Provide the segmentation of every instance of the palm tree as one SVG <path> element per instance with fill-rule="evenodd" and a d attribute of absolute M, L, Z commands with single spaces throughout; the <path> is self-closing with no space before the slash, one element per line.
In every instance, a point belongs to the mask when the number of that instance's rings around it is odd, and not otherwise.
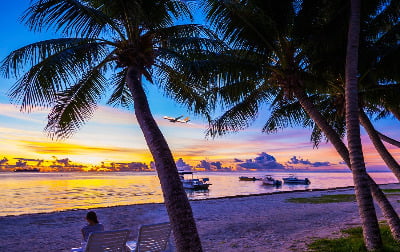
<path fill-rule="evenodd" d="M 248 126 L 258 113 L 259 107 L 267 101 L 280 100 L 286 95 L 286 100 L 297 99 L 303 108 L 332 143 L 351 169 L 349 153 L 340 137 L 319 112 L 309 99 L 307 93 L 327 91 L 327 86 L 320 85 L 335 77 L 344 70 L 344 53 L 338 54 L 343 57 L 341 61 L 331 63 L 334 67 L 327 69 L 330 71 L 310 71 L 319 63 L 317 58 L 321 58 L 321 54 L 316 54 L 315 59 L 308 54 L 307 47 L 308 40 L 304 35 L 312 34 L 315 24 L 318 20 L 318 15 L 312 14 L 339 9 L 346 9 L 342 3 L 330 2 L 330 6 L 320 6 L 316 1 L 303 1 L 303 6 L 296 6 L 290 1 L 276 3 L 268 1 L 259 2 L 255 1 L 207 1 L 208 18 L 216 25 L 218 31 L 224 34 L 233 47 L 243 49 L 236 49 L 228 53 L 236 54 L 237 59 L 229 61 L 223 58 L 224 65 L 219 70 L 222 76 L 226 75 L 226 70 L 232 70 L 236 72 L 224 78 L 228 84 L 213 90 L 220 90 L 220 98 L 228 104 L 237 104 L 213 122 L 209 131 L 211 135 L 223 134 L 227 132 L 239 130 Z M 399 218 L 388 201 L 383 200 L 384 195 L 370 177 L 365 176 L 380 206 L 384 208 L 385 216 L 395 218 L 389 221 L 393 232 L 397 230 L 395 237 L 399 238 Z M 300 24 L 306 17 L 315 18 L 314 22 Z M 376 220 L 375 211 L 372 210 L 370 217 Z M 369 190 L 366 186 L 363 193 L 370 194 Z M 277 17 L 278 13 L 284 13 L 283 17 Z M 301 32 L 307 28 L 310 33 Z M 345 36 L 335 36 L 336 40 Z M 318 51 L 318 47 L 313 47 L 313 51 Z M 345 20 L 339 16 L 339 22 Z M 324 62 L 325 68 L 330 62 Z M 341 26 L 347 27 L 346 21 Z M 285 27 L 285 23 L 289 23 L 289 27 Z M 218 69 L 215 65 L 212 69 Z M 295 12 L 299 13 L 296 18 Z M 226 66 L 227 62 L 231 66 Z"/>
<path fill-rule="evenodd" d="M 143 86 L 147 84 L 157 84 L 164 93 L 190 108 L 196 113 L 205 113 L 206 101 L 196 93 L 206 84 L 201 80 L 202 73 L 198 69 L 202 55 L 206 55 L 213 48 L 217 48 L 222 44 L 212 38 L 206 39 L 211 33 L 197 24 L 174 25 L 174 20 L 179 17 L 192 18 L 189 9 L 183 2 L 175 0 L 142 1 L 138 0 L 116 0 L 112 1 L 98 0 L 40 0 L 32 2 L 22 19 L 30 29 L 37 32 L 53 29 L 62 34 L 62 38 L 47 40 L 31 44 L 14 51 L 2 61 L 1 71 L 7 77 L 22 75 L 10 91 L 13 102 L 21 103 L 21 110 L 30 111 L 36 107 L 45 106 L 52 107 L 46 128 L 52 138 L 65 138 L 77 131 L 90 117 L 103 96 L 111 92 L 108 104 L 125 106 L 129 109 L 133 105 L 136 117 L 154 159 L 163 194 L 166 207 L 173 229 L 177 251 L 201 251 L 202 249 L 191 207 L 181 183 L 173 157 L 168 145 L 152 115 Z M 195 61 L 196 56 L 200 61 Z"/>
<path fill-rule="evenodd" d="M 359 113 L 358 94 L 358 57 L 360 30 L 361 0 L 351 0 L 351 8 L 348 32 L 347 41 L 347 45 L 345 73 L 346 83 L 345 90 L 346 112 L 346 119 L 347 135 L 351 169 L 353 174 L 356 196 L 363 229 L 363 235 L 365 244 L 368 250 L 377 250 L 382 248 L 382 240 L 380 235 L 379 226 L 369 186 L 364 160 L 360 135 Z"/>

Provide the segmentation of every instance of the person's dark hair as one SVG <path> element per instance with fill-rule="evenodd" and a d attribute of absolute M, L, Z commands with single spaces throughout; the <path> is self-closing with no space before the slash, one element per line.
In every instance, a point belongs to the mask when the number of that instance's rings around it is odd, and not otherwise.
<path fill-rule="evenodd" d="M 96 213 L 93 211 L 91 211 L 87 213 L 86 218 L 87 219 L 93 221 L 95 223 L 99 223 L 99 221 L 98 221 Z"/>

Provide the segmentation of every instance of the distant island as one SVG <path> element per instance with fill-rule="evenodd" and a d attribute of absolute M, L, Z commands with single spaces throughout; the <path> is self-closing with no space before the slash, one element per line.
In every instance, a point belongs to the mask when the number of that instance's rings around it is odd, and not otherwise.
<path fill-rule="evenodd" d="M 243 159 L 233 158 L 229 160 L 220 161 L 200 160 L 197 164 L 191 165 L 185 162 L 182 157 L 176 160 L 177 169 L 181 170 L 190 171 L 214 171 L 218 172 L 243 171 L 290 172 L 348 172 L 346 165 L 341 162 L 335 164 L 327 161 L 312 162 L 308 160 L 299 157 L 293 156 L 286 162 L 280 163 L 271 155 L 261 151 L 255 158 L 241 160 Z M 90 165 L 74 162 L 68 158 L 58 158 L 53 155 L 50 160 L 20 157 L 4 158 L 0 160 L 0 172 L 92 172 L 150 172 L 155 171 L 155 167 L 154 162 L 147 163 L 139 162 L 117 162 L 105 161 L 95 165 Z M 385 169 L 375 169 L 374 172 L 383 172 L 388 171 Z"/>

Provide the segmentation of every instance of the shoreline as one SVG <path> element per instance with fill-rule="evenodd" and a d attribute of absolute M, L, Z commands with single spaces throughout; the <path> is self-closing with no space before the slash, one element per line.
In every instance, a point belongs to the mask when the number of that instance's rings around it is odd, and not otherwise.
<path fill-rule="evenodd" d="M 340 229 L 360 225 L 356 203 L 352 202 L 320 204 L 287 203 L 286 199 L 296 197 L 310 197 L 341 193 L 354 193 L 353 188 L 344 188 L 282 192 L 267 194 L 247 195 L 214 199 L 194 200 L 190 201 L 202 243 L 204 251 L 304 251 L 306 244 L 316 238 L 324 238 L 337 236 Z M 79 245 L 81 239 L 80 228 L 85 224 L 84 217 L 88 210 L 80 209 L 48 213 L 30 214 L 0 217 L 0 225 L 3 229 L 0 233 L 0 251 L 67 251 Z M 143 204 L 106 207 L 91 209 L 97 212 L 99 219 L 105 226 L 106 230 L 123 229 L 127 228 L 131 230 L 130 239 L 134 239 L 141 224 L 158 223 L 168 221 L 168 217 L 163 203 L 147 203 Z M 399 214 L 400 208 L 400 195 L 392 195 L 389 199 Z M 393 188 L 400 189 L 400 184 L 395 183 L 381 185 L 381 188 Z M 381 211 L 377 208 L 377 215 L 382 219 Z"/>
<path fill-rule="evenodd" d="M 354 186 L 345 186 L 341 187 L 324 188 L 308 189 L 301 189 L 289 191 L 279 191 L 264 193 L 244 194 L 242 195 L 224 196 L 212 198 L 194 199 L 189 199 L 190 202 L 203 201 L 214 200 L 234 198 L 242 198 L 249 197 L 264 196 L 278 194 L 285 194 L 297 192 L 309 192 L 326 191 L 335 190 L 333 191 L 345 190 L 349 190 L 354 189 Z M 88 208 L 78 208 L 68 209 L 57 211 L 44 212 L 34 213 L 25 213 L 21 214 L 9 215 L 0 216 L 0 219 L 9 217 L 28 216 L 33 215 L 48 214 L 59 213 L 73 211 L 80 211 L 84 210 L 88 211 L 92 209 L 100 209 L 117 207 L 136 206 L 146 205 L 153 204 L 159 204 L 163 205 L 163 202 L 155 202 L 151 203 L 143 203 L 133 204 L 117 205 L 100 207 Z M 400 189 L 400 183 L 384 183 L 377 185 L 382 186 L 399 185 Z"/>

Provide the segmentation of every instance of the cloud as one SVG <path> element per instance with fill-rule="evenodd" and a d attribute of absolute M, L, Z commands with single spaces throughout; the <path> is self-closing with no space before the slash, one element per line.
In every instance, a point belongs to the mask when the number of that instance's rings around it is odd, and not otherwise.
<path fill-rule="evenodd" d="M 192 167 L 188 164 L 184 162 L 182 158 L 179 158 L 176 162 L 177 169 L 180 170 L 190 170 Z"/>
<path fill-rule="evenodd" d="M 249 169 L 284 169 L 284 166 L 276 161 L 275 157 L 264 152 L 261 152 L 254 160 L 250 159 L 246 160 L 246 161 L 239 164 L 237 166 L 238 169 L 242 168 Z"/>
<path fill-rule="evenodd" d="M 330 162 L 326 162 L 328 161 L 324 162 L 315 162 L 311 165 L 314 167 L 329 166 L 331 166 Z"/>
<path fill-rule="evenodd" d="M 218 170 L 227 169 L 227 167 L 223 167 L 221 162 L 219 161 L 214 162 L 210 162 L 206 160 L 201 160 L 196 166 L 196 168 L 202 168 L 206 170 Z"/>
<path fill-rule="evenodd" d="M 330 162 L 326 161 L 320 162 L 322 161 L 312 162 L 307 159 L 298 158 L 295 156 L 294 156 L 290 158 L 290 159 L 286 164 L 287 168 L 294 168 L 294 164 L 296 166 L 303 166 L 304 168 L 315 167 L 329 167 L 333 165 Z"/>
<path fill-rule="evenodd" d="M 98 154 L 106 152 L 107 153 L 111 152 L 128 153 L 139 152 L 143 152 L 146 150 L 142 149 L 131 148 L 115 147 L 112 146 L 108 147 L 101 147 L 95 146 L 74 144 L 61 142 L 49 142 L 29 141 L 25 141 L 21 140 L 23 141 L 19 141 L 23 146 L 37 153 L 46 154 L 52 153 L 55 154 L 64 154 L 66 153 L 76 155 L 76 154 L 91 153 L 98 153 Z"/>
<path fill-rule="evenodd" d="M 286 163 L 291 164 L 300 164 L 311 165 L 311 162 L 308 160 L 299 159 L 295 156 L 293 156 L 293 157 L 289 159 L 291 160 Z"/>
<path fill-rule="evenodd" d="M 49 113 L 49 109 L 44 108 L 40 108 L 40 107 L 31 112 L 32 113 L 21 112 L 19 107 L 15 105 L 9 104 L 0 103 L 0 116 L 2 116 L 16 119 L 21 120 L 29 121 L 30 125 L 32 123 L 43 123 L 43 118 Z"/>

